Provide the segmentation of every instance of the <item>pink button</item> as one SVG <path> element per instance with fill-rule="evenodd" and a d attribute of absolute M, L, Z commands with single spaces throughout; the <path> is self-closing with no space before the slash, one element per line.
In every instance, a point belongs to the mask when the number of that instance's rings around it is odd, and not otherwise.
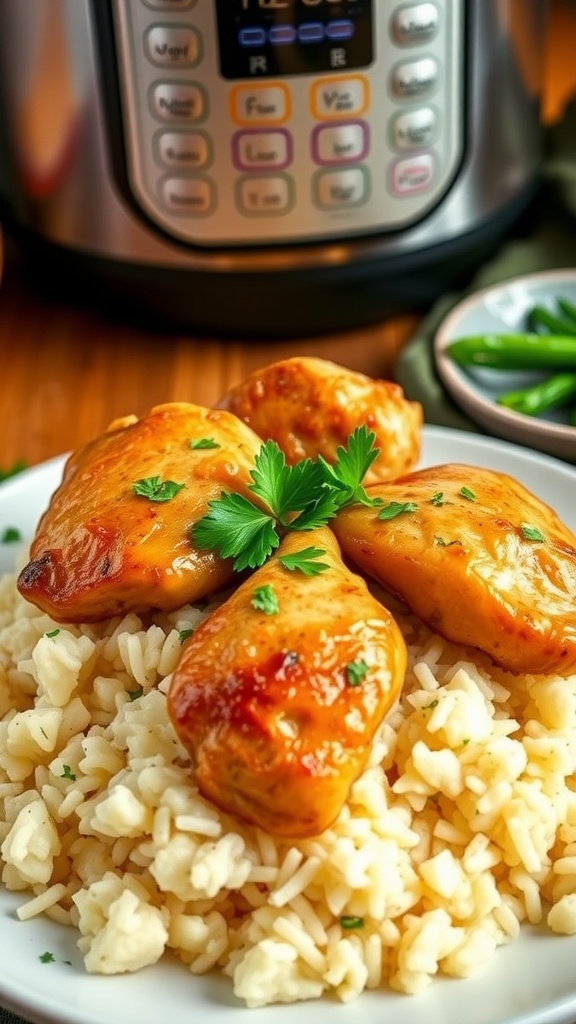
<path fill-rule="evenodd" d="M 392 167 L 391 180 L 391 191 L 398 196 L 403 196 L 425 191 L 431 186 L 434 175 L 434 157 L 430 154 L 423 154 L 397 161 Z"/>

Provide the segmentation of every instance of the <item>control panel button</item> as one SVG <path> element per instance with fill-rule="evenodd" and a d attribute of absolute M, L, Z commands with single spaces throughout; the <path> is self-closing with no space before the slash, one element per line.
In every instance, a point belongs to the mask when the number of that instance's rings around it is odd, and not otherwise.
<path fill-rule="evenodd" d="M 367 80 L 361 76 L 347 76 L 335 78 L 321 79 L 311 87 L 311 100 L 312 112 L 315 118 L 323 120 L 331 118 L 342 118 L 351 115 L 361 116 L 368 106 L 368 87 Z"/>
<path fill-rule="evenodd" d="M 149 60 L 156 65 L 166 67 L 186 68 L 194 66 L 200 59 L 200 40 L 197 32 L 185 26 L 171 26 L 153 25 L 146 34 L 145 41 L 146 52 Z"/>
<path fill-rule="evenodd" d="M 409 158 L 405 158 L 398 161 L 392 166 L 391 183 L 391 191 L 398 196 L 405 196 L 428 190 L 433 182 L 435 165 L 433 156 L 429 154 L 422 154 Z"/>
<path fill-rule="evenodd" d="M 162 201 L 171 212 L 191 216 L 205 215 L 210 213 L 214 205 L 215 198 L 213 185 L 208 179 L 200 178 L 170 177 L 161 182 L 160 190 Z"/>
<path fill-rule="evenodd" d="M 239 179 L 237 187 L 237 201 L 239 209 L 245 214 L 253 216 L 283 215 L 292 207 L 292 190 L 290 180 L 286 175 L 277 175 L 275 176 L 245 176 Z"/>
<path fill-rule="evenodd" d="M 232 117 L 239 125 L 274 124 L 280 124 L 288 120 L 291 113 L 290 94 L 288 88 L 283 84 L 268 84 L 264 86 L 250 85 L 242 85 L 235 87 L 232 91 L 230 100 Z"/>
<path fill-rule="evenodd" d="M 333 171 L 320 171 L 315 181 L 316 197 L 318 205 L 326 209 L 342 209 L 360 205 L 368 199 L 368 177 L 365 169 L 356 167 Z"/>
<path fill-rule="evenodd" d="M 297 37 L 300 43 L 321 43 L 324 37 L 324 25 L 320 22 L 302 22 L 297 29 Z"/>
<path fill-rule="evenodd" d="M 437 34 L 439 27 L 439 14 L 438 7 L 433 3 L 418 3 L 401 7 L 395 14 L 392 20 L 391 25 L 393 39 L 397 44 L 406 46 L 417 45 L 432 40 Z"/>
<path fill-rule="evenodd" d="M 249 26 L 247 27 L 241 28 L 238 34 L 238 42 L 241 47 L 256 47 L 260 48 L 266 44 L 266 31 L 260 27 Z"/>
<path fill-rule="evenodd" d="M 293 25 L 285 24 L 279 24 L 269 27 L 267 34 L 267 41 L 273 46 L 283 46 L 293 44 L 297 38 L 297 33 L 296 29 Z"/>
<path fill-rule="evenodd" d="M 421 59 L 400 64 L 393 71 L 391 84 L 393 93 L 396 98 L 402 100 L 413 100 L 422 98 L 431 94 L 438 85 L 439 77 L 439 68 L 437 62 L 432 58 L 426 57 Z"/>
<path fill-rule="evenodd" d="M 353 122 L 336 125 L 320 125 L 315 128 L 312 138 L 312 150 L 314 162 L 321 164 L 334 164 L 352 162 L 357 162 L 365 157 L 368 151 L 368 126 L 360 122 Z"/>
<path fill-rule="evenodd" d="M 419 109 L 411 110 L 398 115 L 394 120 L 392 127 L 393 145 L 400 150 L 409 150 L 431 146 L 437 134 L 437 114 L 431 107 L 424 107 Z"/>
<path fill-rule="evenodd" d="M 207 136 L 199 132 L 161 132 L 156 139 L 156 152 L 159 163 L 167 167 L 178 167 L 190 170 L 205 167 L 210 163 L 211 157 L 210 143 Z"/>
<path fill-rule="evenodd" d="M 355 35 L 355 23 L 349 19 L 340 19 L 329 22 L 325 27 L 325 34 L 327 39 L 334 41 L 349 40 Z"/>
<path fill-rule="evenodd" d="M 288 166 L 292 161 L 292 151 L 291 136 L 284 129 L 275 131 L 245 131 L 236 133 L 232 143 L 233 161 L 235 166 L 240 169 L 247 169 L 262 170 L 268 168 L 280 169 Z"/>
<path fill-rule="evenodd" d="M 150 96 L 150 106 L 152 114 L 160 120 L 174 122 L 187 122 L 191 123 L 200 121 L 207 116 L 207 101 L 205 93 L 198 85 L 174 82 L 158 82 L 151 87 Z"/>

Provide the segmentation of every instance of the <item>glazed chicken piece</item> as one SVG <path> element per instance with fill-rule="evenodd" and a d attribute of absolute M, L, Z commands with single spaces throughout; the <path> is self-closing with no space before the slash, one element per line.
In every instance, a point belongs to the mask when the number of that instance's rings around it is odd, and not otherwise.
<path fill-rule="evenodd" d="M 318 834 L 331 825 L 346 800 L 352 784 L 365 767 L 376 730 L 395 701 L 403 684 L 407 651 L 400 630 L 388 611 L 371 595 L 364 581 L 344 567 L 336 540 L 326 527 L 314 531 L 288 534 L 273 557 L 212 613 L 186 642 L 169 690 L 168 708 L 176 730 L 196 766 L 196 780 L 202 793 L 223 809 L 278 836 L 301 837 Z M 323 560 L 329 567 L 312 579 L 282 566 L 280 558 L 313 544 L 324 550 Z M 279 606 L 276 615 L 264 612 L 254 605 L 264 588 L 272 588 Z"/>
<path fill-rule="evenodd" d="M 330 463 L 335 463 L 337 447 L 344 445 L 357 426 L 364 425 L 375 434 L 380 454 L 366 475 L 364 484 L 393 479 L 415 467 L 420 451 L 422 409 L 418 403 L 407 401 L 399 384 L 374 379 L 319 358 L 295 357 L 266 366 L 229 391 L 219 402 L 219 407 L 229 410 L 251 427 L 261 438 L 274 440 L 283 451 L 289 464 L 320 454 Z"/>
<path fill-rule="evenodd" d="M 465 643 L 483 651 L 505 669 L 518 673 L 569 673 L 576 667 L 576 538 L 554 512 L 510 476 L 490 470 L 455 464 L 435 467 L 410 474 L 392 484 L 370 487 L 369 496 L 383 499 L 383 510 L 354 506 L 340 512 L 333 525 L 345 556 L 397 596 L 435 631 L 450 640 Z"/>
<path fill-rule="evenodd" d="M 30 560 L 18 578 L 19 593 L 57 620 L 65 622 L 94 621 L 130 611 L 173 610 L 188 601 L 195 601 L 229 583 L 233 575 L 232 564 L 209 551 L 198 551 L 191 542 L 191 526 L 208 511 L 208 501 L 219 497 L 224 488 L 248 495 L 249 473 L 262 442 L 248 427 L 226 411 L 213 411 L 182 402 L 157 406 L 141 419 L 132 416 L 112 423 L 108 431 L 69 457 L 61 482 L 40 522 L 31 547 Z M 155 478 L 160 485 L 170 481 L 184 485 L 169 500 L 161 501 L 134 493 L 133 484 L 144 479 L 153 492 Z M 206 439 L 217 447 L 191 448 L 191 442 Z"/>

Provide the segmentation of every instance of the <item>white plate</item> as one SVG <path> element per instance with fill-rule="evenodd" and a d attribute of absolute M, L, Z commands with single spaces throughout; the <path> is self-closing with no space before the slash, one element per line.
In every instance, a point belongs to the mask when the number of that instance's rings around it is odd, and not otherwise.
<path fill-rule="evenodd" d="M 165 1019 L 170 1024 L 249 1024 L 341 1024 L 423 1024 L 573 1024 L 576 1020 L 576 937 L 561 937 L 525 928 L 519 941 L 499 949 L 490 964 L 471 980 L 437 979 L 423 994 L 412 996 L 370 991 L 346 1006 L 330 999 L 248 1011 L 234 1000 L 229 982 L 217 977 L 194 979 L 180 962 L 169 960 L 133 975 L 101 977 L 87 975 L 76 947 L 76 933 L 45 920 L 17 921 L 14 911 L 21 900 L 0 887 L 0 1003 L 39 1024 L 157 1024 Z M 515 476 L 558 511 L 562 518 L 576 531 L 576 470 L 560 462 L 511 445 L 442 428 L 425 427 L 422 465 L 456 462 L 492 467 Z M 0 486 L 0 536 L 7 526 L 16 526 L 29 535 L 60 477 L 62 459 L 57 459 L 26 472 Z M 0 570 L 10 568 L 10 546 L 0 544 Z M 46 950 L 54 954 L 54 962 L 42 963 L 39 958 Z"/>
<path fill-rule="evenodd" d="M 526 315 L 534 305 L 544 305 L 557 314 L 556 298 L 561 296 L 576 304 L 576 269 L 559 269 L 521 276 L 471 294 L 451 309 L 440 325 L 434 340 L 434 356 L 436 368 L 441 381 L 457 405 L 479 425 L 491 434 L 576 463 L 576 427 L 569 426 L 566 410 L 553 410 L 539 417 L 531 417 L 497 404 L 496 399 L 507 391 L 526 387 L 544 378 L 545 374 L 527 371 L 503 371 L 480 367 L 461 367 L 446 353 L 447 346 L 458 338 L 489 333 L 503 334 L 526 330 Z"/>

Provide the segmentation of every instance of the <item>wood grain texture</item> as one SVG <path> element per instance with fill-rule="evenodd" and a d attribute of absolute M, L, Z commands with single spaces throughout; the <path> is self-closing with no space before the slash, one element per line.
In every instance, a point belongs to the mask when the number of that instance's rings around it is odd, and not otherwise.
<path fill-rule="evenodd" d="M 0 433 L 1 443 L 0 468 L 7 468 L 20 458 L 30 465 L 81 445 L 103 430 L 113 418 L 130 413 L 141 415 L 157 403 L 178 400 L 212 406 L 229 386 L 270 361 L 298 354 L 308 354 L 328 358 L 376 377 L 390 377 L 395 357 L 419 321 L 412 313 L 366 329 L 318 338 L 266 342 L 220 341 L 182 333 L 147 331 L 118 321 L 97 309 L 68 305 L 35 290 L 23 273 L 17 253 L 7 245 L 6 267 L 0 295 Z"/>

